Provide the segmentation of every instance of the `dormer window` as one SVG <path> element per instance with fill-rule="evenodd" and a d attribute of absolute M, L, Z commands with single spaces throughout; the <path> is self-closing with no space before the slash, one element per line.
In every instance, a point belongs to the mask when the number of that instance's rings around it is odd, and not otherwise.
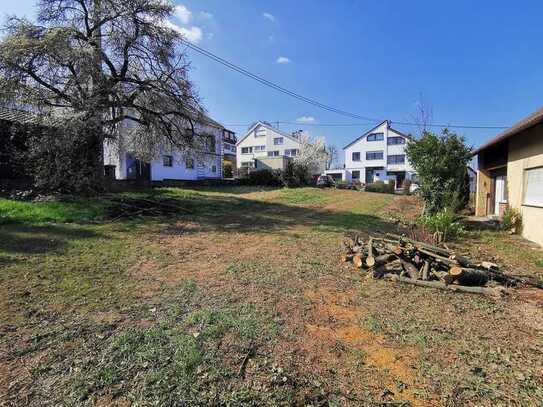
<path fill-rule="evenodd" d="M 384 133 L 372 133 L 367 136 L 367 141 L 380 141 L 384 140 Z"/>

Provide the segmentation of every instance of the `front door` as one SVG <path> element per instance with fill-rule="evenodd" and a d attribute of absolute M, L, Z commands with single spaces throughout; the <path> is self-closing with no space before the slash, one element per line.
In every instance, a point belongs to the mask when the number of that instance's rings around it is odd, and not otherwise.
<path fill-rule="evenodd" d="M 370 168 L 366 168 L 365 175 L 365 180 L 366 184 L 374 183 L 373 182 L 374 176 L 374 170 Z"/>
<path fill-rule="evenodd" d="M 494 215 L 499 215 L 500 205 L 500 203 L 505 201 L 505 176 L 497 176 L 495 179 L 495 189 L 494 200 L 495 198 L 494 205 Z"/>
<path fill-rule="evenodd" d="M 127 154 L 126 162 L 127 170 L 127 179 L 131 179 L 139 181 L 150 181 L 151 177 L 151 171 L 150 164 L 142 161 L 136 158 L 130 154 Z"/>

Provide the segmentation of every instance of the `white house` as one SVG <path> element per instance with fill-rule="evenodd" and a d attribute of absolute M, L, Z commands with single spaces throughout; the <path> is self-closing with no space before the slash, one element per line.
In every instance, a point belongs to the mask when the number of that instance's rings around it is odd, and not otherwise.
<path fill-rule="evenodd" d="M 149 162 L 144 162 L 136 158 L 123 143 L 123 134 L 126 138 L 126 131 L 121 131 L 121 137 L 112 144 L 104 144 L 104 164 L 109 175 L 121 180 L 129 179 L 153 181 L 176 180 L 222 179 L 223 153 L 223 136 L 224 126 L 205 116 L 195 124 L 195 133 L 205 139 L 205 143 L 199 143 L 203 146 L 184 151 L 180 151 L 170 146 L 164 146 L 161 150 L 159 155 Z M 123 123 L 123 128 L 128 129 L 133 125 L 128 120 Z"/>
<path fill-rule="evenodd" d="M 344 170 L 329 170 L 325 172 L 336 178 L 340 178 L 345 181 L 358 181 L 364 183 L 370 183 L 381 180 L 391 180 L 395 182 L 396 188 L 400 188 L 406 178 L 411 180 L 415 174 L 413 168 L 407 159 L 405 152 L 408 136 L 390 127 L 390 122 L 386 120 L 362 135 L 344 147 L 345 159 Z"/>
<path fill-rule="evenodd" d="M 237 150 L 237 168 L 270 169 L 284 169 L 287 162 L 300 154 L 302 147 L 299 132 L 289 134 L 281 131 L 264 122 L 259 121 L 252 126 L 243 137 L 239 139 L 236 146 Z M 326 158 L 324 153 L 322 163 L 311 171 L 316 175 L 322 173 L 325 167 Z"/>

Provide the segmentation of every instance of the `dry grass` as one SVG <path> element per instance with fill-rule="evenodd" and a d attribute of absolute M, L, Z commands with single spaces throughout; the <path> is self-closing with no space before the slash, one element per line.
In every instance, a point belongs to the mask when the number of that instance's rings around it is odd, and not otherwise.
<path fill-rule="evenodd" d="M 420 208 L 414 198 L 339 190 L 261 190 L 253 188 L 209 189 L 193 190 L 166 189 L 150 194 L 176 199 L 186 211 L 178 215 L 101 224 L 38 224 L 8 222 L 0 228 L 0 319 L 0 403 L 7 405 L 265 405 L 414 405 L 539 405 L 543 403 L 542 298 L 531 290 L 501 300 L 401 286 L 388 282 L 370 280 L 338 261 L 343 234 L 354 231 L 396 231 L 396 220 L 412 217 Z M 471 234 L 465 243 L 457 243 L 457 249 L 478 255 L 495 256 L 511 270 L 521 268 L 532 275 L 541 273 L 542 252 L 508 235 L 488 232 Z"/>

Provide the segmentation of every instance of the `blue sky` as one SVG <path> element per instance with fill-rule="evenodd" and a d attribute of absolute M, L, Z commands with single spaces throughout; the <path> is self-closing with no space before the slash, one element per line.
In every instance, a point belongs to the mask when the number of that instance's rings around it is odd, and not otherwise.
<path fill-rule="evenodd" d="M 282 86 L 323 103 L 360 115 L 398 121 L 411 121 L 420 93 L 433 108 L 433 122 L 474 125 L 510 125 L 543 105 L 543 4 L 542 0 L 504 1 L 485 1 L 461 0 L 449 1 L 347 0 L 330 2 L 303 0 L 293 1 L 185 0 L 178 3 L 177 16 L 171 20 L 200 46 Z M 248 124 L 257 120 L 294 122 L 303 117 L 315 124 L 361 122 L 356 126 L 340 127 L 308 126 L 301 124 L 281 125 L 282 130 L 306 129 L 313 135 L 326 137 L 327 142 L 342 147 L 373 125 L 318 109 L 265 87 L 189 49 L 192 66 L 191 78 L 195 83 L 205 106 L 213 117 L 241 135 Z M 2 13 L 33 15 L 34 0 L 3 1 Z M 495 135 L 497 130 L 458 130 L 474 147 Z M 397 125 L 398 129 L 412 133 L 416 128 Z"/>

